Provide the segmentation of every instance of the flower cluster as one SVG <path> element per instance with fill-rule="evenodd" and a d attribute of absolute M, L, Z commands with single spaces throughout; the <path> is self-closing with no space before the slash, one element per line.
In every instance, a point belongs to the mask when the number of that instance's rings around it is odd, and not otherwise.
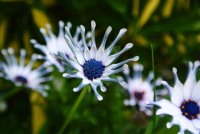
<path fill-rule="evenodd" d="M 64 38 L 64 27 L 65 25 L 63 21 L 59 21 L 59 32 L 57 37 L 53 32 L 52 33 L 51 26 L 48 24 L 46 24 L 46 27 L 48 32 L 43 28 L 39 29 L 42 34 L 46 42 L 46 45 L 41 44 L 36 41 L 35 39 L 31 39 L 31 43 L 35 45 L 33 46 L 38 49 L 44 53 L 44 56 L 40 55 L 39 58 L 44 60 L 54 65 L 58 68 L 60 72 L 61 72 L 65 71 L 63 62 L 59 60 L 52 57 L 49 53 L 53 53 L 58 54 L 58 52 L 61 52 L 65 54 L 69 59 L 73 59 L 74 58 L 74 54 L 73 53 L 67 44 Z M 76 43 L 78 47 L 83 49 L 83 41 L 79 39 L 80 33 L 80 28 L 78 27 L 77 26 L 75 36 L 74 34 L 73 39 Z M 70 29 L 71 29 L 72 25 L 70 22 L 67 22 L 66 26 Z M 91 33 L 89 31 L 86 36 L 86 39 L 88 39 L 91 37 Z M 90 42 L 88 42 L 88 45 L 90 45 Z"/>
<path fill-rule="evenodd" d="M 149 73 L 148 77 L 144 80 L 142 76 L 143 66 L 140 64 L 134 64 L 133 67 L 133 72 L 134 70 L 133 77 L 130 76 L 130 70 L 128 69 L 122 72 L 125 74 L 126 80 L 126 81 L 122 78 L 124 77 L 118 77 L 119 81 L 123 88 L 127 90 L 130 96 L 130 99 L 126 99 L 124 102 L 125 106 L 126 105 L 134 106 L 137 105 L 139 106 L 139 110 L 144 112 L 148 115 L 152 115 L 152 107 L 151 105 L 147 105 L 148 102 L 152 102 L 153 101 L 154 91 L 153 92 L 154 85 L 152 81 L 154 76 L 152 72 Z M 158 85 L 162 84 L 161 83 L 161 78 L 157 79 L 155 84 Z"/>
<path fill-rule="evenodd" d="M 160 107 L 157 112 L 157 115 L 164 114 L 171 115 L 173 118 L 171 122 L 166 124 L 168 129 L 174 125 L 179 125 L 180 129 L 179 134 L 183 134 L 185 130 L 188 130 L 195 134 L 199 134 L 200 132 L 200 81 L 196 82 L 196 73 L 197 69 L 200 65 L 200 61 L 197 61 L 193 64 L 191 61 L 189 64 L 189 71 L 188 76 L 184 84 L 181 83 L 178 77 L 176 68 L 173 68 L 173 71 L 175 79 L 175 83 L 174 87 L 172 87 L 165 81 L 162 82 L 164 86 L 169 89 L 171 100 L 171 101 L 165 99 L 155 102 L 152 103 Z"/>
<path fill-rule="evenodd" d="M 81 35 L 82 35 L 82 39 L 84 47 L 84 50 L 80 49 L 79 44 L 75 41 L 70 32 L 70 28 L 66 26 L 66 33 L 65 37 L 67 42 L 68 47 L 70 48 L 74 56 L 74 58 L 69 59 L 66 55 L 66 54 L 61 51 L 57 53 L 51 53 L 52 56 L 58 58 L 71 65 L 77 72 L 73 74 L 71 73 L 65 73 L 64 72 L 63 77 L 70 78 L 78 78 L 82 79 L 82 80 L 81 84 L 77 87 L 73 89 L 76 92 L 80 90 L 85 86 L 89 84 L 90 84 L 98 100 L 102 100 L 103 98 L 97 91 L 97 87 L 99 86 L 101 90 L 101 91 L 105 92 L 107 88 L 103 85 L 102 81 L 117 81 L 116 79 L 108 77 L 111 75 L 122 71 L 128 66 L 124 65 L 124 64 L 130 61 L 134 61 L 138 60 L 139 57 L 137 56 L 115 64 L 112 64 L 121 54 L 130 49 L 133 45 L 132 43 L 128 43 L 122 50 L 115 54 L 111 54 L 113 48 L 119 39 L 125 34 L 126 30 L 127 29 L 121 29 L 119 33 L 115 39 L 108 48 L 105 47 L 107 39 L 112 29 L 111 27 L 108 27 L 106 31 L 102 41 L 98 49 L 96 44 L 95 37 L 95 31 L 96 23 L 93 21 L 91 21 L 91 35 L 92 33 L 91 47 L 88 47 L 88 45 L 86 41 L 85 28 L 82 24 L 80 27 Z"/>
<path fill-rule="evenodd" d="M 25 61 L 26 51 L 23 49 L 20 50 L 20 59 L 18 64 L 17 59 L 15 56 L 12 48 L 8 48 L 8 50 L 3 49 L 2 51 L 1 51 L 6 60 L 6 62 L 1 62 L 0 66 L 1 66 L 2 73 L 1 76 L 15 83 L 16 86 L 24 86 L 31 89 L 35 90 L 39 92 L 43 95 L 45 96 L 47 95 L 45 91 L 43 91 L 49 89 L 49 86 L 41 83 L 51 80 L 51 77 L 44 77 L 45 75 L 50 73 L 52 70 L 52 69 L 49 65 L 45 63 L 40 66 L 36 69 L 32 69 L 34 63 L 37 57 L 36 54 L 33 54 L 31 59 L 29 63 L 26 65 L 25 66 Z"/>
<path fill-rule="evenodd" d="M 107 39 L 111 32 L 112 28 L 109 26 L 106 30 L 101 43 L 96 43 L 95 32 L 96 25 L 95 21 L 91 21 L 91 31 L 86 33 L 85 27 L 81 25 L 77 27 L 73 37 L 70 31 L 72 25 L 69 21 L 65 26 L 64 22 L 59 21 L 59 31 L 57 36 L 53 33 L 49 24 L 46 25 L 47 32 L 44 28 L 39 29 L 46 41 L 46 45 L 38 43 L 35 39 L 31 39 L 31 43 L 45 55 L 33 54 L 29 63 L 26 63 L 26 51 L 23 49 L 20 50 L 20 56 L 19 60 L 15 55 L 13 49 L 11 48 L 0 50 L 5 59 L 5 62 L 1 61 L 0 64 L 0 77 L 2 77 L 13 82 L 17 86 L 23 86 L 35 90 L 44 96 L 48 96 L 45 90 L 50 89 L 48 85 L 43 83 L 51 80 L 52 76 L 48 76 L 53 70 L 52 65 L 56 66 L 59 71 L 63 73 L 63 77 L 68 78 L 75 78 L 82 79 L 81 83 L 77 87 L 73 88 L 73 92 L 77 92 L 87 85 L 90 85 L 95 95 L 100 102 L 103 98 L 98 91 L 98 87 L 103 93 L 107 90 L 103 82 L 105 81 L 118 82 L 129 94 L 131 98 L 124 100 L 124 105 L 139 106 L 139 110 L 144 112 L 148 115 L 152 115 L 152 106 L 156 105 L 160 107 L 157 111 L 157 115 L 166 114 L 172 116 L 172 121 L 166 124 L 168 129 L 174 125 L 179 125 L 180 129 L 179 134 L 183 133 L 188 130 L 195 134 L 199 134 L 200 130 L 200 81 L 196 81 L 196 72 L 200 64 L 199 60 L 193 63 L 189 61 L 189 71 L 188 76 L 184 84 L 181 83 L 178 77 L 176 68 L 173 68 L 173 72 L 175 77 L 175 84 L 172 88 L 166 81 L 162 81 L 162 83 L 169 91 L 171 100 L 164 99 L 153 101 L 154 92 L 153 89 L 157 86 L 161 84 L 161 79 L 157 79 L 154 84 L 152 81 L 154 76 L 152 72 L 150 72 L 147 78 L 143 79 L 142 75 L 143 67 L 141 64 L 133 64 L 133 78 L 130 74 L 130 70 L 126 63 L 139 60 L 138 55 L 117 63 L 113 62 L 122 54 L 133 47 L 133 43 L 128 43 L 119 52 L 112 54 L 112 50 L 120 38 L 126 33 L 127 29 L 124 28 L 120 30 L 116 38 L 106 48 Z M 46 61 L 34 70 L 34 64 L 37 59 L 42 59 Z M 123 72 L 126 79 L 119 77 L 117 79 L 110 76 L 119 72 Z M 155 95 L 163 95 L 162 92 L 157 91 Z M 72 67 L 73 71 L 69 70 L 67 69 Z M 153 105 L 147 105 L 147 102 L 151 104 Z M 66 31 L 64 33 L 64 26 Z"/>

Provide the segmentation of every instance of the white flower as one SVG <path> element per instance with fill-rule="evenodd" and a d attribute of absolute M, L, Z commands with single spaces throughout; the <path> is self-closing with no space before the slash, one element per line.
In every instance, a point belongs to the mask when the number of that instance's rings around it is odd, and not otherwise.
<path fill-rule="evenodd" d="M 142 76 L 143 66 L 140 64 L 134 64 L 133 67 L 133 72 L 134 70 L 133 77 L 130 77 L 130 70 L 128 69 L 122 72 L 125 74 L 127 83 L 126 83 L 122 77 L 118 77 L 119 81 L 123 88 L 127 90 L 130 96 L 130 99 L 126 99 L 124 102 L 125 106 L 126 105 L 134 106 L 137 105 L 139 106 L 139 110 L 144 112 L 148 115 L 152 115 L 152 107 L 151 105 L 147 105 L 148 102 L 152 102 L 153 100 L 154 93 L 153 88 L 153 84 L 152 82 L 153 78 L 153 74 L 154 73 L 150 72 L 146 80 L 143 80 Z M 159 79 L 158 78 L 155 84 L 157 85 L 161 84 L 161 80 Z"/>
<path fill-rule="evenodd" d="M 130 61 L 134 61 L 138 60 L 138 56 L 131 58 L 116 64 L 111 64 L 112 62 L 118 58 L 121 54 L 129 49 L 134 45 L 130 43 L 129 43 L 119 52 L 115 54 L 110 55 L 113 48 L 119 39 L 125 34 L 126 30 L 127 29 L 121 29 L 119 33 L 115 39 L 108 48 L 105 48 L 105 45 L 112 28 L 108 27 L 106 31 L 103 39 L 99 48 L 97 49 L 95 38 L 95 30 L 96 24 L 93 20 L 91 23 L 91 30 L 92 34 L 91 47 L 88 47 L 85 36 L 85 27 L 81 25 L 80 27 L 82 38 L 82 39 L 84 46 L 84 51 L 82 51 L 72 37 L 70 31 L 68 27 L 66 27 L 66 40 L 69 47 L 72 51 L 75 57 L 69 60 L 63 52 L 59 52 L 58 54 L 53 54 L 51 55 L 58 58 L 59 57 L 64 61 L 70 64 L 77 72 L 73 74 L 65 73 L 64 72 L 63 77 L 70 78 L 78 78 L 82 79 L 82 80 L 81 84 L 77 87 L 73 89 L 76 92 L 82 89 L 85 85 L 90 84 L 98 100 L 102 100 L 103 98 L 97 91 L 97 87 L 99 86 L 101 90 L 101 91 L 105 92 L 107 88 L 103 85 L 102 81 L 118 81 L 115 79 L 108 76 L 119 72 L 120 72 L 125 68 L 128 66 L 121 67 L 121 66 Z"/>
<path fill-rule="evenodd" d="M 17 60 L 14 54 L 14 52 L 12 48 L 7 49 L 9 50 L 2 50 L 2 53 L 6 60 L 6 62 L 1 62 L 2 75 L 4 78 L 9 80 L 15 83 L 16 86 L 24 86 L 28 88 L 30 88 L 39 92 L 43 95 L 46 96 L 46 92 L 43 90 L 47 90 L 49 88 L 47 85 L 43 85 L 42 83 L 50 80 L 52 78 L 50 77 L 42 77 L 45 75 L 51 72 L 53 68 L 49 67 L 48 69 L 48 64 L 43 64 L 36 69 L 34 70 L 33 71 L 32 67 L 35 61 L 37 56 L 34 53 L 29 63 L 25 66 L 25 61 L 26 51 L 23 49 L 20 50 L 20 59 L 18 64 L 17 61 Z"/>
<path fill-rule="evenodd" d="M 171 102 L 165 99 L 152 103 L 159 106 L 160 106 L 156 114 L 158 115 L 163 114 L 167 114 L 172 116 L 173 117 L 171 122 L 167 124 L 167 128 L 169 128 L 174 125 L 179 125 L 180 127 L 179 134 L 184 134 L 184 130 L 188 130 L 195 134 L 199 134 L 200 132 L 200 81 L 196 82 L 196 71 L 199 66 L 200 66 L 200 62 L 197 60 L 194 64 L 190 62 L 189 63 L 189 71 L 188 76 L 184 84 L 181 83 L 177 75 L 177 69 L 173 67 L 173 71 L 175 78 L 175 83 L 174 87 L 171 87 L 168 83 L 164 81 L 162 82 L 164 86 L 166 86 L 169 90 L 171 98 Z"/>
<path fill-rule="evenodd" d="M 51 26 L 48 24 L 46 24 L 46 26 L 48 33 L 46 33 L 46 30 L 42 28 L 41 27 L 40 31 L 45 39 L 46 43 L 46 45 L 43 45 L 39 43 L 34 39 L 31 39 L 31 43 L 35 45 L 33 46 L 38 49 L 44 53 L 45 55 L 46 56 L 41 56 L 38 58 L 46 60 L 51 63 L 51 64 L 56 66 L 59 70 L 61 72 L 65 71 L 64 70 L 64 67 L 58 59 L 56 59 L 49 55 L 50 52 L 55 53 L 57 54 L 60 50 L 61 51 L 69 58 L 73 58 L 74 56 L 72 52 L 68 46 L 64 38 L 64 23 L 63 21 L 59 21 L 59 32 L 57 37 L 53 32 L 52 33 Z M 76 32 L 73 38 L 76 43 L 79 47 L 83 47 L 83 43 L 82 40 L 79 39 L 80 33 L 80 29 L 78 26 L 76 29 Z M 67 24 L 67 25 L 70 29 L 72 26 L 72 25 L 69 21 Z M 90 38 L 91 35 L 88 31 L 87 38 L 87 39 Z M 88 44 L 89 46 L 89 43 Z"/>

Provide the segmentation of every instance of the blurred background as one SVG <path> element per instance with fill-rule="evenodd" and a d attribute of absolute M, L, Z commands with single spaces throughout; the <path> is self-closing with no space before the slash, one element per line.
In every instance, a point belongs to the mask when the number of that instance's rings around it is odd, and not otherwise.
<path fill-rule="evenodd" d="M 179 76 L 183 83 L 187 75 L 188 61 L 200 60 L 200 1 L 182 0 L 81 0 L 0 0 L 0 49 L 13 47 L 16 53 L 19 54 L 19 48 L 26 48 L 29 57 L 33 53 L 42 53 L 34 48 L 30 41 L 33 38 L 42 44 L 45 44 L 45 40 L 39 30 L 42 26 L 44 29 L 46 23 L 51 24 L 53 30 L 57 35 L 58 31 L 58 21 L 60 20 L 72 22 L 73 26 L 71 31 L 75 31 L 75 28 L 81 24 L 85 26 L 86 30 L 90 30 L 90 24 L 91 20 L 95 20 L 97 25 L 96 30 L 96 38 L 97 42 L 101 42 L 105 31 L 108 26 L 112 26 L 113 29 L 109 37 L 108 42 L 113 41 L 121 28 L 128 28 L 127 32 L 119 41 L 115 47 L 116 52 L 122 48 L 129 42 L 133 43 L 134 47 L 121 56 L 118 60 L 119 61 L 138 55 L 140 58 L 138 62 L 144 64 L 144 78 L 152 68 L 151 49 L 151 43 L 154 49 L 155 70 L 156 77 L 161 77 L 173 85 L 174 80 L 172 72 L 172 67 L 177 67 Z M 27 90 L 23 90 L 10 97 L 0 104 L 0 134 L 54 134 L 59 131 L 73 105 L 81 92 L 74 93 L 72 89 L 78 85 L 81 80 L 62 78 L 62 74 L 55 70 L 53 73 L 54 80 L 48 83 L 52 87 L 47 98 L 39 97 Z M 137 134 L 150 133 L 150 126 L 152 126 L 152 119 L 143 113 L 138 111 L 137 107 L 128 107 L 123 105 L 123 100 L 129 97 L 119 84 L 107 83 L 108 92 L 100 94 L 105 98 L 100 103 L 91 91 L 85 96 L 65 131 L 68 134 Z M 167 116 L 163 117 L 157 117 L 157 122 L 155 134 L 168 133 L 178 133 L 178 127 L 175 126 L 171 129 L 167 129 L 165 124 L 172 119 Z M 9 91 L 15 88 L 14 84 L 1 78 L 0 81 L 0 95 L 4 95 Z M 1 55 L 1 61 L 4 56 Z M 132 62 L 128 65 L 132 66 Z"/>

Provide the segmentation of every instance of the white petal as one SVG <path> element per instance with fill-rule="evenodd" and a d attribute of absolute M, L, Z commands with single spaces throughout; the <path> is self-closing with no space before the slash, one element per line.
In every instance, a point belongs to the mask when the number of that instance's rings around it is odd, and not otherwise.
<path fill-rule="evenodd" d="M 134 98 L 130 98 L 130 100 L 126 99 L 125 101 L 124 99 L 124 105 L 128 106 L 131 105 L 129 106 L 133 106 L 137 103 L 136 102 Z"/>
<path fill-rule="evenodd" d="M 8 48 L 8 53 L 10 54 L 10 58 L 11 58 L 13 64 L 17 64 L 16 58 L 15 57 L 13 48 Z"/>
<path fill-rule="evenodd" d="M 179 121 L 180 125 L 180 129 L 183 130 L 181 131 L 188 130 L 195 134 L 199 134 L 199 130 L 195 128 L 191 120 L 187 119 L 185 116 L 181 116 L 180 120 Z"/>
<path fill-rule="evenodd" d="M 85 48 L 88 48 L 86 41 L 85 34 L 85 28 L 82 24 L 80 27 L 80 29 L 82 38 L 83 44 Z"/>
<path fill-rule="evenodd" d="M 82 65 L 85 63 L 85 60 L 83 56 L 83 52 L 82 54 L 81 52 L 77 50 L 76 53 L 76 58 L 78 62 Z"/>
<path fill-rule="evenodd" d="M 85 85 L 88 85 L 86 84 L 82 81 L 80 85 L 72 90 L 75 92 L 76 92 L 80 91 Z"/>
<path fill-rule="evenodd" d="M 111 65 L 111 61 L 112 62 L 114 57 L 112 56 L 110 56 L 106 58 L 102 61 L 103 65 L 108 66 L 110 63 Z"/>
<path fill-rule="evenodd" d="M 96 24 L 94 20 L 91 21 L 91 25 L 92 37 L 92 45 L 96 47 L 95 34 L 95 30 Z"/>
<path fill-rule="evenodd" d="M 189 66 L 189 71 L 188 76 L 184 85 L 183 93 L 184 93 L 185 100 L 186 100 L 190 99 L 192 90 L 194 88 L 196 81 L 196 75 L 195 77 L 196 73 L 196 70 L 199 65 L 198 61 L 197 63 L 196 61 L 193 65 L 190 61 Z"/>
<path fill-rule="evenodd" d="M 127 29 L 124 28 L 120 30 L 117 36 L 110 46 L 106 49 L 106 52 L 108 56 L 111 52 L 113 48 L 119 39 L 124 35 L 127 30 Z"/>
<path fill-rule="evenodd" d="M 68 78 L 81 78 L 80 73 L 71 74 L 65 73 L 64 72 L 63 77 Z"/>
<path fill-rule="evenodd" d="M 182 115 L 178 116 L 176 116 L 172 118 L 171 122 L 169 122 L 166 124 L 167 128 L 171 128 L 172 126 L 176 124 L 179 125 L 179 120 L 181 116 L 182 118 Z"/>
<path fill-rule="evenodd" d="M 163 114 L 167 114 L 173 116 L 177 116 L 182 114 L 182 113 L 179 107 L 176 106 L 169 101 L 164 99 L 161 100 L 157 102 L 155 102 L 155 104 L 161 107 L 161 108 L 157 110 L 156 114 L 158 115 Z"/>
<path fill-rule="evenodd" d="M 106 92 L 107 90 L 105 86 L 101 83 L 100 87 L 102 92 Z"/>
<path fill-rule="evenodd" d="M 102 61 L 102 60 L 104 56 L 102 55 L 104 55 L 104 51 L 103 47 L 100 47 L 97 52 L 96 57 L 96 58 L 98 61 Z"/>
<path fill-rule="evenodd" d="M 134 72 L 133 76 L 134 80 L 136 78 L 141 78 L 142 76 L 142 72 L 144 67 L 142 66 L 144 65 L 138 64 L 134 64 L 133 67 Z"/>
<path fill-rule="evenodd" d="M 97 49 L 93 44 L 90 50 L 90 54 L 91 58 L 95 59 L 96 58 L 97 50 Z"/>
<path fill-rule="evenodd" d="M 174 89 L 172 88 L 174 87 L 172 87 L 165 81 L 160 82 L 169 90 L 170 96 L 172 94 Z"/>
<path fill-rule="evenodd" d="M 112 78 L 110 78 L 106 76 L 107 77 L 101 77 L 100 79 L 104 81 L 116 82 L 120 82 L 116 79 Z"/>
<path fill-rule="evenodd" d="M 106 31 L 103 38 L 100 48 L 103 47 L 101 48 L 105 49 L 105 45 L 108 37 L 112 29 L 112 28 L 113 27 L 109 26 Z"/>
<path fill-rule="evenodd" d="M 115 54 L 110 56 L 109 55 L 107 59 L 106 57 L 103 61 L 103 63 L 106 62 L 104 65 L 106 66 L 110 64 L 123 53 L 133 47 L 133 44 L 131 43 L 130 43 L 126 44 L 126 45 L 122 50 Z M 107 60 L 108 59 L 110 60 Z M 109 61 L 109 62 L 108 63 L 108 61 Z"/>
<path fill-rule="evenodd" d="M 171 93 L 171 100 L 175 105 L 179 107 L 182 103 L 184 101 L 183 92 L 183 85 L 180 83 L 176 83 L 176 86 L 175 84 L 174 89 Z"/>
<path fill-rule="evenodd" d="M 123 66 L 123 67 L 113 70 L 108 70 L 104 69 L 106 70 L 104 71 L 102 76 L 108 76 L 116 73 L 121 72 L 127 69 L 128 67 L 128 65 L 126 64 L 124 65 Z"/>
<path fill-rule="evenodd" d="M 64 35 L 64 31 L 63 28 L 64 30 L 64 25 L 65 25 L 63 21 L 60 20 L 59 23 L 59 32 L 58 36 L 60 37 Z"/>
<path fill-rule="evenodd" d="M 195 101 L 200 101 L 200 81 L 198 81 L 195 85 L 192 92 L 191 99 Z"/>
<path fill-rule="evenodd" d="M 103 98 L 97 91 L 97 86 L 96 85 L 91 83 L 92 88 L 95 94 L 95 95 L 100 102 L 101 100 L 102 102 Z"/>
<path fill-rule="evenodd" d="M 146 81 L 150 83 L 153 79 L 154 77 L 154 75 L 152 71 L 150 71 L 148 77 L 147 76 Z M 161 85 L 161 80 L 160 83 Z"/>
<path fill-rule="evenodd" d="M 86 61 L 90 59 L 91 59 L 90 51 L 86 48 L 84 50 L 84 57 Z"/>
<path fill-rule="evenodd" d="M 48 34 L 52 40 L 52 38 L 53 38 L 57 38 L 56 37 L 52 31 L 51 28 L 50 24 L 46 24 L 47 32 L 48 30 Z"/>
<path fill-rule="evenodd" d="M 112 65 L 106 67 L 106 69 L 110 70 L 115 69 L 129 62 L 133 61 L 137 61 L 139 58 L 139 56 L 135 56 L 135 57 L 128 59 L 119 63 L 114 64 L 110 64 Z M 123 71 L 125 75 L 126 74 L 129 74 L 130 71 L 128 67 L 127 69 Z"/>
<path fill-rule="evenodd" d="M 21 67 L 24 66 L 24 62 L 26 54 L 26 50 L 25 49 L 21 49 L 20 52 L 20 64 L 19 64 Z"/>
<path fill-rule="evenodd" d="M 200 129 L 200 119 L 193 119 L 192 121 L 195 127 L 199 129 Z"/>
<path fill-rule="evenodd" d="M 46 43 L 47 42 L 49 41 L 49 37 L 47 36 L 46 31 L 44 28 L 40 28 L 40 31 L 45 39 Z"/>

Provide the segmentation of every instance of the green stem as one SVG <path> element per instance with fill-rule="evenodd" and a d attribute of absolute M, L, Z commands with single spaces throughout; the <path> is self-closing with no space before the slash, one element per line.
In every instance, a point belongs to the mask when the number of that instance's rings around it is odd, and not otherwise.
<path fill-rule="evenodd" d="M 80 103 L 84 97 L 87 91 L 87 90 L 86 86 L 85 89 L 84 87 L 81 93 L 73 106 L 68 116 L 68 119 L 67 117 L 62 127 L 58 133 L 59 134 L 63 134 L 63 133 L 66 128 L 68 124 L 71 120 L 71 119 L 73 116 L 73 115 L 77 109 Z"/>
<path fill-rule="evenodd" d="M 16 88 L 15 89 L 10 91 L 4 95 L 5 96 L 0 97 L 0 100 L 4 100 L 7 99 L 17 93 L 23 89 L 18 87 Z"/>
<path fill-rule="evenodd" d="M 153 100 L 155 103 L 156 99 L 156 94 L 155 81 L 155 72 L 154 59 L 154 55 L 153 46 L 151 43 L 151 49 L 152 59 L 152 63 L 153 77 L 154 75 L 153 80 L 153 89 L 154 93 Z M 152 131 L 156 130 L 155 129 L 156 115 L 156 108 L 154 104 L 153 106 L 153 127 Z"/>

